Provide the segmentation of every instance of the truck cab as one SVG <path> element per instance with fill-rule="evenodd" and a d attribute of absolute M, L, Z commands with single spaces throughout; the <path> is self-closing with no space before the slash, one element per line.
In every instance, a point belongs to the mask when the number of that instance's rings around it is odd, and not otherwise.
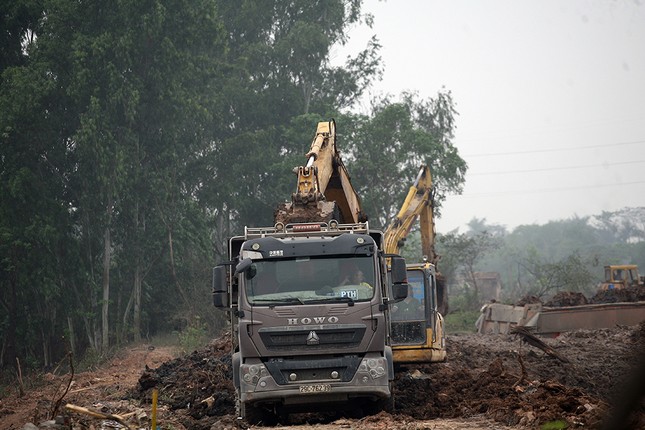
<path fill-rule="evenodd" d="M 354 409 L 361 406 L 367 414 L 390 408 L 393 401 L 390 385 L 394 375 L 392 350 L 389 344 L 389 327 L 386 323 L 389 301 L 402 299 L 407 293 L 404 259 L 391 258 L 397 268 L 392 293 L 387 287 L 387 269 L 382 248 L 382 232 L 369 230 L 367 223 L 345 224 L 319 222 L 284 225 L 280 223 L 270 228 L 247 228 L 244 235 L 232 238 L 229 247 L 231 262 L 214 268 L 213 289 L 215 306 L 230 311 L 234 348 L 232 357 L 234 386 L 236 390 L 239 416 L 254 424 L 261 421 L 268 423 L 278 416 L 294 412 L 328 409 Z"/>

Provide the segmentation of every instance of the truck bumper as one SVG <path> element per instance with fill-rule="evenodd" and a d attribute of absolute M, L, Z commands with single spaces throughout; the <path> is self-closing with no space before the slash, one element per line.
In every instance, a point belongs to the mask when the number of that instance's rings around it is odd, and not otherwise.
<path fill-rule="evenodd" d="M 285 406 L 295 405 L 345 402 L 351 399 L 359 398 L 373 400 L 391 397 L 391 392 L 389 386 L 360 387 L 350 386 L 341 386 L 332 388 L 331 392 L 304 394 L 300 392 L 298 387 L 280 387 L 270 391 L 241 392 L 241 399 L 242 403 L 278 403 Z"/>
<path fill-rule="evenodd" d="M 368 400 L 386 399 L 391 396 L 389 380 L 389 361 L 380 354 L 367 354 L 362 360 L 355 373 L 351 379 L 342 381 L 326 375 L 325 370 L 321 369 L 318 373 L 320 377 L 313 379 L 309 377 L 305 380 L 299 380 L 304 376 L 296 370 L 288 373 L 291 377 L 286 383 L 278 384 L 265 365 L 256 359 L 252 359 L 240 365 L 239 375 L 240 399 L 242 403 L 267 403 L 280 404 L 285 406 L 294 405 L 343 402 L 349 399 L 361 398 Z M 307 374 L 309 376 L 317 372 L 309 367 Z"/>

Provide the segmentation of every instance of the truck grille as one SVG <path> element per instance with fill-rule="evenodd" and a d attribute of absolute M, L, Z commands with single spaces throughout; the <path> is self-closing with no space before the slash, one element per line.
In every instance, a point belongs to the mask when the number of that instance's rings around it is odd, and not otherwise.
<path fill-rule="evenodd" d="M 364 336 L 367 326 L 360 324 L 329 328 L 321 328 L 318 326 L 314 328 L 306 328 L 306 327 L 295 329 L 291 327 L 287 328 L 263 328 L 259 330 L 260 338 L 267 349 L 273 351 L 287 350 L 292 351 L 312 351 L 331 348 L 336 349 L 351 348 L 359 345 Z"/>
<path fill-rule="evenodd" d="M 311 382 L 325 380 L 334 380 L 344 382 L 349 382 L 355 374 L 361 362 L 361 357 L 352 355 L 340 357 L 310 357 L 306 359 L 271 359 L 264 363 L 277 384 L 281 385 L 285 385 L 289 383 L 296 383 Z M 331 376 L 335 371 L 337 374 L 336 378 Z M 290 375 L 295 375 L 295 378 L 291 380 Z"/>

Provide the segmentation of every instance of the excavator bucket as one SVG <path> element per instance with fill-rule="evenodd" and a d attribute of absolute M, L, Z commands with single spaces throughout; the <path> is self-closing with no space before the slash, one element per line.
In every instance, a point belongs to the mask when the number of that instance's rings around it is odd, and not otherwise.
<path fill-rule="evenodd" d="M 316 222 L 328 222 L 332 220 L 341 220 L 338 207 L 335 202 L 320 201 L 314 204 L 302 205 L 296 205 L 293 203 L 286 203 L 280 204 L 274 213 L 274 219 L 275 223 L 280 222 L 284 224 Z"/>

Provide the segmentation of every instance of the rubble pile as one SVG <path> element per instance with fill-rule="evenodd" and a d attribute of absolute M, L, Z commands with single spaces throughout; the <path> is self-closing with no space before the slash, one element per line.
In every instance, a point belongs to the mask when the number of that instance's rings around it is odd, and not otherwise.
<path fill-rule="evenodd" d="M 394 414 L 381 413 L 370 417 L 346 417 L 330 414 L 303 414 L 290 417 L 289 425 L 322 425 L 321 429 L 339 428 L 374 429 L 434 428 L 439 429 L 511 428 L 518 429 L 559 428 L 597 428 L 614 410 L 612 405 L 627 405 L 630 393 L 623 388 L 635 387 L 637 408 L 628 413 L 617 409 L 616 415 L 630 417 L 620 428 L 637 429 L 645 428 L 644 384 L 636 383 L 645 376 L 645 321 L 638 326 L 568 332 L 554 338 L 542 338 L 545 344 L 567 360 L 559 360 L 513 335 L 460 334 L 447 336 L 447 362 L 400 368 L 393 384 L 396 410 Z M 232 378 L 230 334 L 223 334 L 203 348 L 178 358 L 165 347 L 135 347 L 125 350 L 99 370 L 74 375 L 70 389 L 62 402 L 121 417 L 141 428 L 149 428 L 153 389 L 158 392 L 158 416 L 163 428 L 207 430 L 245 428 L 237 419 Z M 29 423 L 50 423 L 48 428 L 73 429 L 102 429 L 115 428 L 109 421 L 100 421 L 88 415 L 61 411 L 62 424 L 51 421 L 52 405 L 61 398 L 62 389 L 70 383 L 70 375 L 50 375 L 46 384 L 28 392 L 25 396 L 0 398 L 0 429 L 18 429 Z"/>
<path fill-rule="evenodd" d="M 422 420 L 442 418 L 463 418 L 485 416 L 505 425 L 532 428 L 544 423 L 562 421 L 563 425 L 594 427 L 608 414 L 612 398 L 619 392 L 622 382 L 628 379 L 636 362 L 635 352 L 645 348 L 645 322 L 637 327 L 572 332 L 544 341 L 561 355 L 568 358 L 569 363 L 563 363 L 526 344 L 513 335 L 454 335 L 447 338 L 448 360 L 444 363 L 408 367 L 400 370 L 395 380 L 396 415 L 402 420 Z M 179 421 L 188 429 L 209 429 L 216 423 L 221 426 L 235 423 L 234 392 L 231 379 L 229 340 L 219 340 L 205 349 L 166 363 L 158 368 L 148 370 L 141 376 L 135 397 L 149 403 L 151 387 L 160 388 L 160 398 L 182 417 Z M 645 427 L 645 406 L 632 417 L 634 428 Z M 325 418 L 297 418 L 296 422 L 324 422 Z"/>

